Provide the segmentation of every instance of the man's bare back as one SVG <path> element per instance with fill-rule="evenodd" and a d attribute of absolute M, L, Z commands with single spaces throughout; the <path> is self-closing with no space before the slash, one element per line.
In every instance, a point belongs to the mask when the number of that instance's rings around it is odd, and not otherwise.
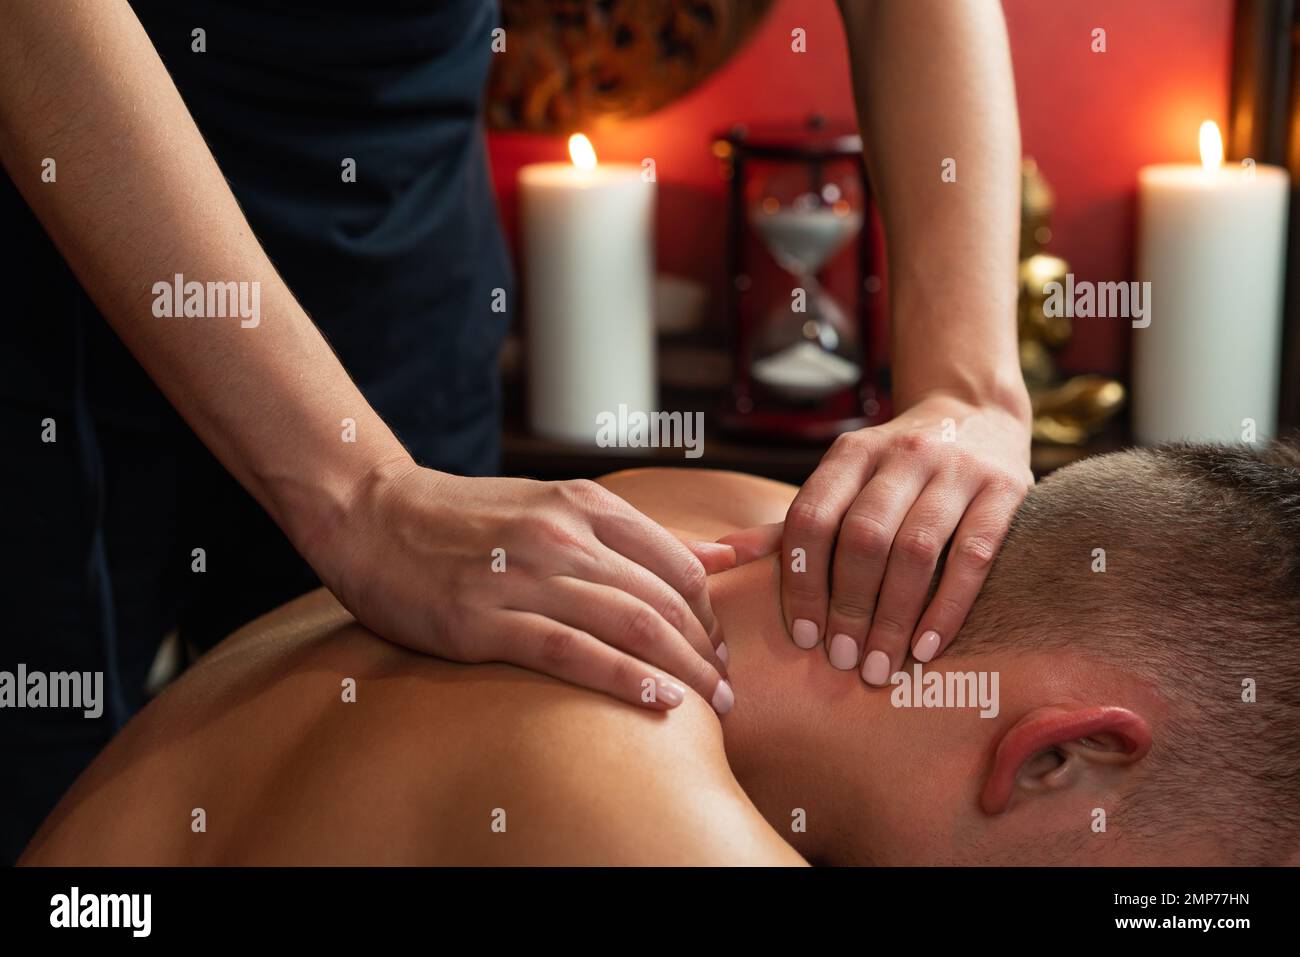
<path fill-rule="evenodd" d="M 455 665 L 389 644 L 356 624 L 328 593 L 319 590 L 266 615 L 225 641 L 139 715 L 83 775 L 37 834 L 20 862 L 30 864 L 788 864 L 802 861 L 752 806 L 727 765 L 720 726 L 711 707 L 692 692 L 673 712 L 651 712 L 508 665 Z M 603 483 L 656 520 L 684 535 L 709 539 L 743 526 L 778 520 L 794 491 L 787 486 L 726 473 L 649 470 L 612 475 Z"/>

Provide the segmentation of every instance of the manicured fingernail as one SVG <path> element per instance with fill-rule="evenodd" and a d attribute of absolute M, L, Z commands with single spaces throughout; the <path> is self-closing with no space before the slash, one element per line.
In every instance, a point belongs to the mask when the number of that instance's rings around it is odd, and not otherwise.
<path fill-rule="evenodd" d="M 923 663 L 928 662 L 933 658 L 939 647 L 941 639 L 937 632 L 928 630 L 922 634 L 913 647 L 913 655 L 916 660 Z"/>
<path fill-rule="evenodd" d="M 815 648 L 820 641 L 820 632 L 818 626 L 811 620 L 800 618 L 794 620 L 792 628 L 792 636 L 796 645 L 804 649 Z"/>
<path fill-rule="evenodd" d="M 716 654 L 723 664 L 725 666 L 729 665 L 729 652 L 724 641 L 716 647 Z"/>
<path fill-rule="evenodd" d="M 884 685 L 888 680 L 890 672 L 890 660 L 887 654 L 879 650 L 874 650 L 867 655 L 862 668 L 862 677 L 867 683 L 878 686 Z"/>
<path fill-rule="evenodd" d="M 699 558 L 705 555 L 722 559 L 724 563 L 734 566 L 736 562 L 736 553 L 733 546 L 714 542 L 693 542 L 690 546 Z"/>
<path fill-rule="evenodd" d="M 682 686 L 668 679 L 656 676 L 655 683 L 656 700 L 673 707 L 681 704 L 685 696 L 685 691 Z"/>
<path fill-rule="evenodd" d="M 691 548 L 715 554 L 735 553 L 733 546 L 716 542 L 694 541 L 691 544 Z"/>
<path fill-rule="evenodd" d="M 733 690 L 726 680 L 721 680 L 716 688 L 711 701 L 712 706 L 717 713 L 721 715 L 728 713 L 733 706 L 735 698 Z"/>
<path fill-rule="evenodd" d="M 855 641 L 847 634 L 841 633 L 834 636 L 831 643 L 829 655 L 830 661 L 833 666 L 841 670 L 852 670 L 857 665 L 858 649 Z"/>

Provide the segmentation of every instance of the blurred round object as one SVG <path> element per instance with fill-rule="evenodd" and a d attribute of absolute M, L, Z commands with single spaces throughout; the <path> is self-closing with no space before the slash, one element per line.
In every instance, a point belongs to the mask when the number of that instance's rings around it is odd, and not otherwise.
<path fill-rule="evenodd" d="M 689 92 L 726 61 L 741 46 L 770 7 L 772 0 L 502 0 L 502 24 L 505 30 L 505 52 L 496 54 L 487 95 L 487 121 L 492 128 L 548 133 L 568 133 L 576 129 L 594 127 L 598 119 L 638 117 L 649 114 Z"/>

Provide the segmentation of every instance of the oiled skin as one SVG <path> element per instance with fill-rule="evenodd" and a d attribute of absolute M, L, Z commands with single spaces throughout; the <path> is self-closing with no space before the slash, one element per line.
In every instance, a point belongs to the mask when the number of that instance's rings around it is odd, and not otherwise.
<path fill-rule="evenodd" d="M 318 590 L 252 623 L 221 644 L 140 714 L 80 778 L 31 843 L 20 863 L 99 865 L 148 864 L 800 864 L 802 860 L 763 819 L 738 784 L 727 763 L 718 718 L 693 692 L 671 713 L 650 712 L 509 665 L 456 665 L 390 645 L 356 624 L 328 593 Z M 643 470 L 612 475 L 603 484 L 681 535 L 708 539 L 751 524 L 779 520 L 794 489 L 751 477 L 704 471 Z M 711 591 L 722 622 L 753 627 L 751 589 L 771 586 L 771 576 L 756 565 L 712 577 Z M 344 702 L 344 679 L 356 680 L 355 702 Z M 205 830 L 195 831 L 195 809 L 202 809 Z"/>

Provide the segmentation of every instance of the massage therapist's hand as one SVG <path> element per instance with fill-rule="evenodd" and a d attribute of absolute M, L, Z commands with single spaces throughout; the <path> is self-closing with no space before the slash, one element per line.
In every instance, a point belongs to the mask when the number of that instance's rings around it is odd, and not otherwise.
<path fill-rule="evenodd" d="M 805 572 L 795 572 L 791 561 L 782 562 L 782 607 L 793 638 L 805 648 L 823 641 L 832 664 L 843 670 L 862 665 L 862 678 L 872 685 L 883 685 L 902 664 L 910 648 L 919 662 L 934 659 L 959 630 L 976 598 L 1016 510 L 1034 479 L 1029 467 L 1029 425 L 999 407 L 979 407 L 939 395 L 921 400 L 886 424 L 839 436 L 790 506 L 784 528 L 782 555 L 801 547 L 808 558 Z M 940 555 L 952 540 L 939 585 L 927 604 L 927 595 Z"/>
<path fill-rule="evenodd" d="M 715 648 L 722 640 L 705 585 L 706 567 L 687 546 L 618 497 L 590 481 L 548 482 L 503 478 L 462 478 L 405 463 L 384 469 L 358 492 L 343 527 L 332 534 L 328 548 L 344 560 L 321 577 L 355 618 L 379 634 L 412 649 L 463 662 L 505 661 L 655 709 L 671 708 L 682 702 L 684 683 L 724 713 L 734 700 Z M 698 552 L 710 566 L 731 550 L 701 545 Z"/>
<path fill-rule="evenodd" d="M 977 406 L 950 397 L 933 395 L 918 402 L 887 423 L 840 436 L 790 505 L 782 533 L 770 528 L 769 537 L 781 534 L 782 611 L 795 643 L 807 649 L 823 642 L 833 666 L 847 670 L 861 665 L 863 680 L 881 686 L 901 667 L 909 649 L 918 661 L 929 662 L 949 644 L 970 611 L 1016 510 L 1033 481 L 1029 465 L 1030 432 L 1027 419 L 996 406 Z M 764 533 L 755 531 L 728 537 L 744 561 Z M 928 603 L 927 595 L 939 558 L 951 541 L 940 582 Z M 806 570 L 796 571 L 795 548 L 806 556 Z"/>

